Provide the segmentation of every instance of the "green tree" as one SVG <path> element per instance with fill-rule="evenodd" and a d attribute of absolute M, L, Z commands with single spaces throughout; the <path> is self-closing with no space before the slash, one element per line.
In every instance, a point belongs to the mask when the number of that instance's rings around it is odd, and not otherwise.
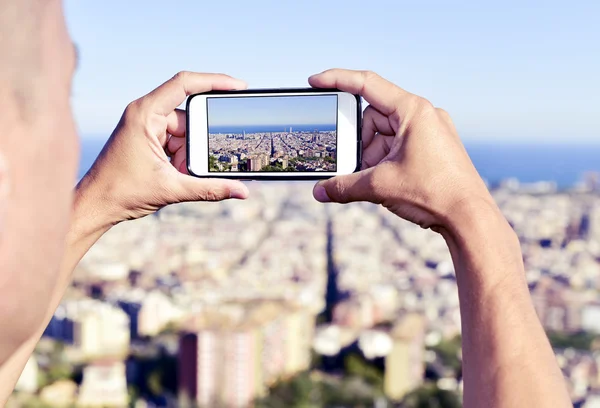
<path fill-rule="evenodd" d="M 316 373 L 303 372 L 288 380 L 277 383 L 269 390 L 268 396 L 255 402 L 255 408 L 309 408 L 338 407 L 371 408 L 377 395 L 373 388 L 357 377 L 335 377 L 322 374 L 314 375 Z"/>
<path fill-rule="evenodd" d="M 55 342 L 49 356 L 49 361 L 45 381 L 50 384 L 60 380 L 71 380 L 74 375 L 74 367 L 65 359 L 64 354 L 65 345 L 61 342 Z"/>
<path fill-rule="evenodd" d="M 139 397 L 139 392 L 135 386 L 131 385 L 128 386 L 128 391 L 129 407 L 134 408 Z"/>
<path fill-rule="evenodd" d="M 218 166 L 217 165 L 217 160 L 214 156 L 210 155 L 209 158 L 209 169 L 212 170 L 219 170 Z"/>
<path fill-rule="evenodd" d="M 383 389 L 384 376 L 382 371 L 359 355 L 354 353 L 353 353 L 346 356 L 344 363 L 346 371 L 349 375 L 353 375 L 363 379 L 367 383 L 374 387 L 377 391 L 382 391 Z"/>
<path fill-rule="evenodd" d="M 451 339 L 447 339 L 443 340 L 437 345 L 430 348 L 433 352 L 434 351 L 444 366 L 449 367 L 457 373 L 461 370 L 462 363 L 460 359 L 459 354 L 461 350 L 461 336 L 457 335 Z"/>
<path fill-rule="evenodd" d="M 600 338 L 596 335 L 591 333 L 585 332 L 568 333 L 552 331 L 548 331 L 547 334 L 550 342 L 553 348 L 561 349 L 568 348 L 573 348 L 579 350 L 583 350 L 590 351 L 594 341 Z"/>
<path fill-rule="evenodd" d="M 269 165 L 270 166 L 266 166 L 261 169 L 262 172 L 279 172 L 283 171 L 282 167 L 275 166 Z"/>
<path fill-rule="evenodd" d="M 161 370 L 154 370 L 148 375 L 147 382 L 148 388 L 153 395 L 158 396 L 162 395 L 163 391 L 162 379 Z"/>
<path fill-rule="evenodd" d="M 461 408 L 462 405 L 459 397 L 456 393 L 438 388 L 435 384 L 426 384 L 409 393 L 403 400 L 402 405 L 403 408 Z"/>

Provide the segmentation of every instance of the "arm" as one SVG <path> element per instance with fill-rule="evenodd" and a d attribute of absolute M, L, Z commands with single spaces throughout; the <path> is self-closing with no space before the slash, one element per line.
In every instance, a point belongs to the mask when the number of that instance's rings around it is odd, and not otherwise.
<path fill-rule="evenodd" d="M 462 144 L 449 115 L 424 99 L 409 93 L 373 73 L 357 71 L 329 70 L 310 78 L 311 86 L 329 87 L 360 94 L 371 104 L 365 109 L 363 120 L 363 164 L 360 172 L 323 181 L 315 186 L 313 194 L 318 201 L 345 203 L 356 201 L 367 201 L 382 205 L 398 216 L 442 234 L 448 244 L 456 270 L 462 322 L 464 395 L 465 407 L 572 407 L 562 375 L 529 296 L 519 242 L 479 176 Z"/>
<path fill-rule="evenodd" d="M 448 223 L 449 229 L 440 231 L 448 243 L 454 263 L 457 277 L 462 321 L 464 398 L 465 407 L 489 406 L 494 407 L 568 407 L 572 406 L 564 384 L 564 379 L 530 298 L 518 238 L 500 212 L 490 204 L 459 211 Z"/>
<path fill-rule="evenodd" d="M 14 318 L 9 329 L 28 334 L 13 348 L 0 350 L 7 358 L 0 361 L 0 406 L 4 405 L 11 393 L 18 378 L 70 283 L 73 271 L 81 259 L 93 244 L 114 225 L 122 221 L 144 217 L 169 204 L 187 201 L 218 201 L 231 198 L 245 199 L 249 194 L 244 184 L 235 180 L 200 179 L 189 176 L 186 169 L 185 128 L 185 112 L 176 109 L 189 94 L 204 92 L 214 89 L 231 90 L 245 87 L 244 83 L 224 75 L 187 73 L 180 73 L 152 92 L 129 105 L 122 118 L 94 165 L 75 189 L 71 224 L 65 242 L 65 251 L 60 268 L 47 284 L 50 288 L 47 295 L 34 297 L 36 302 L 21 306 L 42 316 L 32 328 Z M 21 296 L 23 287 L 12 290 Z M 6 293 L 10 293 L 10 288 L 6 288 Z"/>

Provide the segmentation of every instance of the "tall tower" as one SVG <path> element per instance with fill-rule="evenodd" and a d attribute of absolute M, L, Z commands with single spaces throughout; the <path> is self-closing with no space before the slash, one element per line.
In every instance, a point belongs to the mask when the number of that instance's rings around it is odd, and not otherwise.
<path fill-rule="evenodd" d="M 411 390 L 416 387 L 422 382 L 424 375 L 424 347 L 425 323 L 422 316 L 415 314 L 408 314 L 399 320 L 390 333 L 393 343 L 392 351 L 386 357 L 385 363 L 384 386 L 384 391 L 387 396 L 393 400 L 400 400 Z"/>
<path fill-rule="evenodd" d="M 289 133 L 292 133 L 292 127 L 290 127 Z"/>

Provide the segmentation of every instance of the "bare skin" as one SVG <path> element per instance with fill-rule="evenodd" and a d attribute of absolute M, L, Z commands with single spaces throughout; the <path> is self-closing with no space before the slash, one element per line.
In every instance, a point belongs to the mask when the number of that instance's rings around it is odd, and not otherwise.
<path fill-rule="evenodd" d="M 3 131 L 0 135 L 0 363 L 0 405 L 7 400 L 23 368 L 71 280 L 72 271 L 89 248 L 115 224 L 150 214 L 166 205 L 186 201 L 212 201 L 248 198 L 248 189 L 239 181 L 194 179 L 185 173 L 185 114 L 175 109 L 188 94 L 215 89 L 244 89 L 245 83 L 225 75 L 182 73 L 130 105 L 92 169 L 73 191 L 78 159 L 77 136 L 68 99 L 76 60 L 59 0 L 0 1 L 0 7 L 19 11 L 16 16 L 28 15 L 19 5 L 28 4 L 39 11 L 39 21 L 32 25 L 39 31 L 18 32 L 22 22 L 12 18 L 2 24 L 17 23 L 11 36 L 1 36 L 0 51 L 33 54 L 39 72 L 35 72 L 35 115 L 27 115 L 14 89 L 15 73 L 27 72 L 28 64 L 0 75 L 1 117 Z M 456 266 L 463 323 L 465 394 L 465 407 L 570 406 L 561 374 L 527 294 L 518 241 L 494 203 L 470 161 L 447 114 L 373 74 L 353 71 L 332 70 L 310 78 L 312 86 L 335 87 L 362 94 L 371 104 L 364 118 L 364 169 L 359 173 L 318 183 L 314 193 L 317 200 L 338 202 L 369 201 L 384 205 L 397 215 L 440 233 L 446 238 Z M 23 48 L 33 41 L 37 47 Z M 26 75 L 24 84 L 33 79 Z"/>
<path fill-rule="evenodd" d="M 463 345 L 464 407 L 572 407 L 562 374 L 530 298 L 518 239 L 492 198 L 469 158 L 448 114 L 444 111 L 433 107 L 427 100 L 409 93 L 371 72 L 340 70 L 330 70 L 310 78 L 311 85 L 318 87 L 332 87 L 362 95 L 370 105 L 365 111 L 363 130 L 364 161 L 360 172 L 319 182 L 314 189 L 314 196 L 318 201 L 343 203 L 366 201 L 383 205 L 397 216 L 439 233 L 445 238 L 452 256 L 457 276 L 461 312 Z"/>

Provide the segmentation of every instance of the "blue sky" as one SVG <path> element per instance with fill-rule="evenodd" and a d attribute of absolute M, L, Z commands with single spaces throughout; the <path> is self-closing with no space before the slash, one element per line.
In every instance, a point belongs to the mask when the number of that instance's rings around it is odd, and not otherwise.
<path fill-rule="evenodd" d="M 80 131 L 86 137 L 107 137 L 128 102 L 146 93 L 180 70 L 223 72 L 246 80 L 251 88 L 307 86 L 307 76 L 331 67 L 374 70 L 407 90 L 421 95 L 450 112 L 461 135 L 466 140 L 520 142 L 564 142 L 573 143 L 600 142 L 600 2 L 591 0 L 574 2 L 540 1 L 525 2 L 435 1 L 407 1 L 393 0 L 373 2 L 346 0 L 287 2 L 278 0 L 230 1 L 204 1 L 182 0 L 175 2 L 105 0 L 101 2 L 66 0 L 67 21 L 73 38 L 80 48 L 80 67 L 76 75 L 73 104 Z"/>
<path fill-rule="evenodd" d="M 219 98 L 208 98 L 208 108 L 209 126 L 242 126 L 265 125 L 335 125 L 337 120 L 337 96 L 333 95 L 320 96 L 287 96 Z"/>

